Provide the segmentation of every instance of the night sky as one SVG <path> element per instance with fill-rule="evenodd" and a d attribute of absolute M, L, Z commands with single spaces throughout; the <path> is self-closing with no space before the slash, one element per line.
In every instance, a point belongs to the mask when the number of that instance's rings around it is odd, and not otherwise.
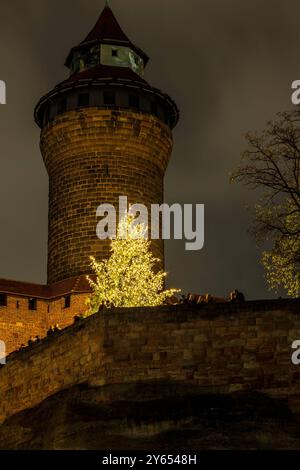
<path fill-rule="evenodd" d="M 241 290 L 247 299 L 275 297 L 279 294 L 269 292 L 259 260 L 260 252 L 248 231 L 251 220 L 251 208 L 259 195 L 248 189 L 229 183 L 229 174 L 236 168 L 246 144 L 244 136 L 248 130 L 262 130 L 266 122 L 278 112 L 290 109 L 291 82 L 300 78 L 300 1 L 221 0 L 112 0 L 110 4 L 124 32 L 151 57 L 144 77 L 152 85 L 171 95 L 181 110 L 181 119 L 174 133 L 174 149 L 165 180 L 165 198 L 168 203 L 204 203 L 206 212 L 205 247 L 201 252 L 186 252 L 183 241 L 166 241 L 166 261 L 170 284 L 185 291 L 225 296 L 234 288 Z M 2 0 L 0 8 L 0 79 L 6 80 L 8 105 L 0 107 L 0 278 L 46 283 L 48 177 L 39 150 L 39 130 L 33 119 L 33 109 L 39 98 L 67 76 L 68 71 L 63 65 L 70 48 L 80 42 L 93 27 L 104 5 L 104 0 Z"/>

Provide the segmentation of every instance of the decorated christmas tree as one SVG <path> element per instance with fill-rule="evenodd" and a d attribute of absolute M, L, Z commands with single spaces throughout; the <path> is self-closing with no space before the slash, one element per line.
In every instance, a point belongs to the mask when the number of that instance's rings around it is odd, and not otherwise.
<path fill-rule="evenodd" d="M 111 256 L 107 259 L 98 262 L 95 258 L 91 258 L 91 264 L 96 276 L 95 281 L 87 277 L 94 292 L 88 302 L 89 308 L 88 314 L 96 313 L 101 307 L 128 307 L 155 306 L 163 304 L 166 300 L 174 295 L 179 290 L 175 289 L 164 290 L 164 280 L 167 274 L 161 270 L 156 269 L 159 259 L 155 258 L 150 250 L 151 242 L 146 238 L 147 228 L 144 224 L 137 224 L 132 216 L 127 216 L 120 220 L 117 230 L 116 238 L 111 241 Z"/>

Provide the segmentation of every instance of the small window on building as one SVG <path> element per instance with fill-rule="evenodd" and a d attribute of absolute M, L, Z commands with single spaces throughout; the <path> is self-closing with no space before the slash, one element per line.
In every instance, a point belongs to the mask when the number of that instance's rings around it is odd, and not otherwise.
<path fill-rule="evenodd" d="M 65 309 L 70 308 L 71 304 L 71 296 L 69 295 L 67 296 L 65 296 L 64 299 L 64 307 Z"/>
<path fill-rule="evenodd" d="M 7 306 L 7 295 L 5 294 L 0 294 L 0 307 L 4 307 Z"/>
<path fill-rule="evenodd" d="M 138 96 L 134 95 L 129 95 L 129 107 L 139 109 L 140 105 L 140 101 Z"/>
<path fill-rule="evenodd" d="M 152 100 L 150 105 L 151 109 L 151 114 L 155 115 L 156 117 L 158 114 L 158 110 L 157 103 L 153 101 Z"/>
<path fill-rule="evenodd" d="M 110 175 L 109 171 L 109 167 L 106 163 L 103 167 L 103 173 L 105 177 L 109 177 Z"/>
<path fill-rule="evenodd" d="M 112 91 L 105 91 L 103 95 L 104 99 L 104 105 L 109 106 L 114 106 L 116 103 L 116 97 L 114 92 Z"/>
<path fill-rule="evenodd" d="M 170 123 L 169 114 L 166 110 L 164 113 L 164 119 L 166 123 L 166 124 L 170 126 Z"/>
<path fill-rule="evenodd" d="M 49 121 L 49 108 L 47 108 L 44 114 L 44 125 L 46 125 Z"/>
<path fill-rule="evenodd" d="M 56 114 L 56 108 L 55 110 L 53 106 L 49 106 L 48 111 L 48 122 L 54 121 L 53 120 Z"/>
<path fill-rule="evenodd" d="M 84 107 L 89 106 L 89 98 L 90 98 L 88 93 L 81 93 L 83 94 L 79 94 L 78 99 L 78 106 L 80 107 Z"/>
<path fill-rule="evenodd" d="M 37 310 L 37 299 L 35 298 L 30 298 L 28 301 L 28 309 L 31 310 Z"/>
<path fill-rule="evenodd" d="M 62 99 L 58 104 L 58 114 L 62 114 L 66 112 L 67 110 L 67 103 L 66 99 Z"/>
<path fill-rule="evenodd" d="M 116 49 L 112 49 L 112 57 L 118 57 L 118 50 Z"/>

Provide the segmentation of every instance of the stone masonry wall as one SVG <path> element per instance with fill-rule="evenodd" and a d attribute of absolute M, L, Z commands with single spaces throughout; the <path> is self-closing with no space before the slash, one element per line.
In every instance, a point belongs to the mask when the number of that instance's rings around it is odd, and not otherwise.
<path fill-rule="evenodd" d="M 128 204 L 141 203 L 150 208 L 150 204 L 162 204 L 164 187 L 163 181 L 173 144 L 171 131 L 168 126 L 154 116 L 123 110 L 107 110 L 95 107 L 79 109 L 57 116 L 54 121 L 44 128 L 41 135 L 41 150 L 49 176 L 49 225 L 48 248 L 48 284 L 70 277 L 91 272 L 90 255 L 100 259 L 109 256 L 109 240 L 98 240 L 96 233 L 96 227 L 99 220 L 95 215 L 99 204 L 108 203 L 118 208 L 119 196 L 128 196 Z M 164 262 L 164 247 L 163 240 L 155 240 L 153 244 L 153 253 Z"/>
<path fill-rule="evenodd" d="M 227 393 L 242 390 L 260 390 L 272 396 L 286 397 L 299 408 L 300 386 L 300 367 L 291 363 L 291 343 L 300 337 L 300 301 L 252 301 L 241 304 L 215 304 L 193 307 L 185 306 L 103 311 L 87 319 L 80 321 L 40 343 L 9 356 L 7 364 L 0 369 L 0 421 L 22 410 L 36 405 L 52 394 L 76 384 L 87 383 L 93 386 L 142 382 L 161 380 L 179 381 L 189 386 L 197 387 L 202 393 L 213 392 Z"/>

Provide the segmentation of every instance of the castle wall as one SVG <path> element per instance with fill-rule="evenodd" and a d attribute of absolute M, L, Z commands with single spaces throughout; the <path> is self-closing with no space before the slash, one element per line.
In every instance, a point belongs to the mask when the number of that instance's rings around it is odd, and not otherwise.
<path fill-rule="evenodd" d="M 198 387 L 200 392 L 216 392 L 225 393 L 243 390 L 260 390 L 272 396 L 287 397 L 293 406 L 299 406 L 300 386 L 300 367 L 291 363 L 291 343 L 300 337 L 300 301 L 258 301 L 239 304 L 215 304 L 195 307 L 181 306 L 105 311 L 81 321 L 35 345 L 9 356 L 7 364 L 0 369 L 0 421 L 11 415 L 29 407 L 33 407 L 52 394 L 76 384 L 87 383 L 94 386 L 163 380 L 178 381 Z"/>
<path fill-rule="evenodd" d="M 64 297 L 51 300 L 37 299 L 36 310 L 30 310 L 28 306 L 29 299 L 26 297 L 10 295 L 7 296 L 7 306 L 0 306 L 0 340 L 5 342 L 6 346 L 6 353 L 9 354 L 18 349 L 23 345 L 27 345 L 28 341 L 36 337 L 43 338 L 47 335 L 49 328 L 56 325 L 60 328 L 64 328 L 72 324 L 76 315 L 80 315 L 86 311 L 86 307 L 85 302 L 88 296 L 87 294 L 72 294 L 70 300 L 70 308 L 64 308 L 65 303 Z"/>
<path fill-rule="evenodd" d="M 99 240 L 96 235 L 96 227 L 99 220 L 95 215 L 99 204 L 108 203 L 118 208 L 119 196 L 128 196 L 128 204 L 141 203 L 150 209 L 150 205 L 163 203 L 163 180 L 173 144 L 171 131 L 168 126 L 154 116 L 123 110 L 113 110 L 90 107 L 68 112 L 58 116 L 41 131 L 41 150 L 49 176 L 49 215 L 48 260 L 48 284 L 70 277 L 91 272 L 90 255 L 100 259 L 109 256 L 110 240 Z M 164 253 L 163 240 L 155 240 L 152 245 L 155 256 L 161 259 L 163 265 Z"/>

